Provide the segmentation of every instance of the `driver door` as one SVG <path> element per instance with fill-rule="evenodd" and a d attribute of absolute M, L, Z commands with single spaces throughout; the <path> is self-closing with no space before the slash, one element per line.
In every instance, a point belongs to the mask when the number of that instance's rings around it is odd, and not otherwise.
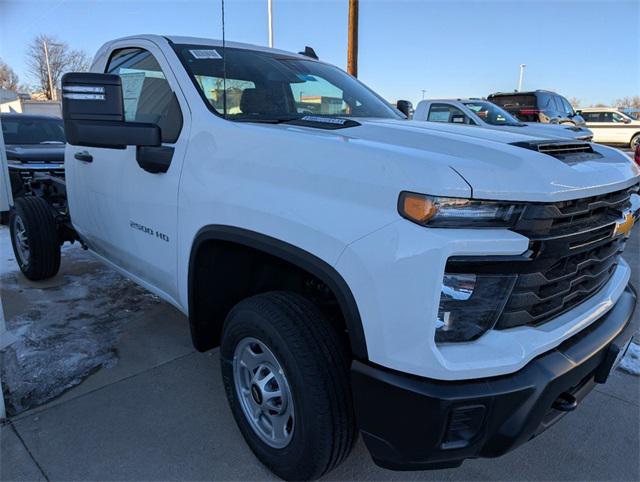
<path fill-rule="evenodd" d="M 142 163 L 135 145 L 123 149 L 69 146 L 66 158 L 74 163 L 74 198 L 71 207 L 74 224 L 83 235 L 92 250 L 125 271 L 143 285 L 167 298 L 175 300 L 177 292 L 176 259 L 177 255 L 177 202 L 179 182 L 190 124 L 189 109 L 162 51 L 153 42 L 141 41 L 135 45 L 115 46 L 104 68 L 104 72 L 121 76 L 125 120 L 156 124 L 161 128 L 162 145 L 157 155 L 170 155 L 170 164 L 166 172 L 155 172 Z"/>

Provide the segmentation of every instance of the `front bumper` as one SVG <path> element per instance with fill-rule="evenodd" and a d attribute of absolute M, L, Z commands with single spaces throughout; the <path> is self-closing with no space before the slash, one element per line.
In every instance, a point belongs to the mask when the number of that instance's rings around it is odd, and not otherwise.
<path fill-rule="evenodd" d="M 386 468 L 404 470 L 456 467 L 466 458 L 501 456 L 544 431 L 579 403 L 597 383 L 604 383 L 620 350 L 627 345 L 637 328 L 630 322 L 636 303 L 636 294 L 629 284 L 612 308 L 598 320 L 554 349 L 536 358 L 514 374 L 469 381 L 439 381 L 404 374 L 354 361 L 352 367 L 352 387 L 357 419 L 364 440 L 376 464 Z"/>

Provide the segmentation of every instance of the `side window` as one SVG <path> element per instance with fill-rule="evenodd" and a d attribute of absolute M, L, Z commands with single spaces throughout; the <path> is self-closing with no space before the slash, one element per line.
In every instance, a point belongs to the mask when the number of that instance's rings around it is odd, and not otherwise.
<path fill-rule="evenodd" d="M 611 112 L 603 112 L 601 116 L 601 122 L 605 122 L 609 123 L 613 122 L 613 116 Z"/>
<path fill-rule="evenodd" d="M 616 112 L 614 112 L 610 114 L 612 114 L 612 118 L 613 122 L 620 123 L 624 123 L 625 119 L 622 115 Z"/>
<path fill-rule="evenodd" d="M 472 121 L 461 110 L 453 105 L 435 103 L 430 106 L 427 121 L 462 124 L 476 124 Z"/>
<path fill-rule="evenodd" d="M 568 115 L 572 115 L 574 113 L 572 107 L 568 101 L 563 97 L 558 97 L 558 99 L 561 103 L 563 108 L 562 107 L 562 111 Z"/>
<path fill-rule="evenodd" d="M 181 111 L 177 100 L 157 61 L 150 52 L 140 48 L 128 48 L 115 51 L 112 55 L 105 72 L 119 75 L 122 80 L 125 120 L 130 121 L 154 123 L 160 127 L 162 136 L 162 142 L 172 143 L 176 141 L 181 131 L 183 120 Z"/>
<path fill-rule="evenodd" d="M 585 119 L 586 122 L 600 122 L 601 120 L 601 114 L 597 112 L 589 112 L 587 113 L 583 112 L 582 115 Z"/>
<path fill-rule="evenodd" d="M 551 96 L 550 97 L 550 109 L 555 112 L 559 112 L 560 113 L 564 111 L 560 98 L 554 95 L 553 95 Z"/>

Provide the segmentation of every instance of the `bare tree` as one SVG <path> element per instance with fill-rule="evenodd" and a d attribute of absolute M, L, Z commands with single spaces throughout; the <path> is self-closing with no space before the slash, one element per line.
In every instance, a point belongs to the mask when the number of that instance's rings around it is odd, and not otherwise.
<path fill-rule="evenodd" d="M 614 102 L 615 107 L 626 108 L 640 108 L 640 96 L 636 96 L 630 97 L 626 97 L 618 99 Z"/>
<path fill-rule="evenodd" d="M 0 88 L 13 91 L 17 91 L 19 79 L 11 67 L 1 60 L 0 61 Z"/>
<path fill-rule="evenodd" d="M 577 109 L 581 107 L 581 100 L 575 97 L 572 97 L 568 99 L 570 103 L 574 109 Z"/>
<path fill-rule="evenodd" d="M 69 71 L 86 71 L 89 67 L 89 58 L 86 53 L 80 50 L 70 49 L 67 43 L 58 41 L 56 38 L 46 35 L 39 35 L 32 40 L 27 49 L 27 66 L 35 81 L 37 86 L 45 95 L 47 99 L 54 99 L 54 94 L 50 87 L 52 84 L 54 89 L 58 89 L 61 77 L 65 73 Z"/>

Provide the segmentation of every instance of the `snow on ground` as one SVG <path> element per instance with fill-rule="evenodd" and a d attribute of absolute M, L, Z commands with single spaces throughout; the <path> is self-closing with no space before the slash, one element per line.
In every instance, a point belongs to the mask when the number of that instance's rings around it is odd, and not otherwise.
<path fill-rule="evenodd" d="M 0 352 L 0 371 L 8 414 L 13 415 L 47 402 L 75 385 L 100 368 L 112 366 L 117 363 L 116 343 L 120 334 L 133 313 L 141 311 L 159 301 L 156 297 L 121 276 L 113 270 L 99 263 L 77 245 L 64 245 L 61 273 L 51 281 L 34 283 L 29 281 L 20 273 L 11 249 L 8 229 L 0 226 L 0 285 L 5 313 L 9 313 L 8 305 L 18 306 L 22 311 L 6 319 L 7 331 L 0 340 L 0 348 L 7 344 Z"/>
<path fill-rule="evenodd" d="M 636 376 L 640 376 L 640 345 L 632 342 L 629 347 L 625 356 L 621 361 L 619 365 L 620 369 Z"/>

